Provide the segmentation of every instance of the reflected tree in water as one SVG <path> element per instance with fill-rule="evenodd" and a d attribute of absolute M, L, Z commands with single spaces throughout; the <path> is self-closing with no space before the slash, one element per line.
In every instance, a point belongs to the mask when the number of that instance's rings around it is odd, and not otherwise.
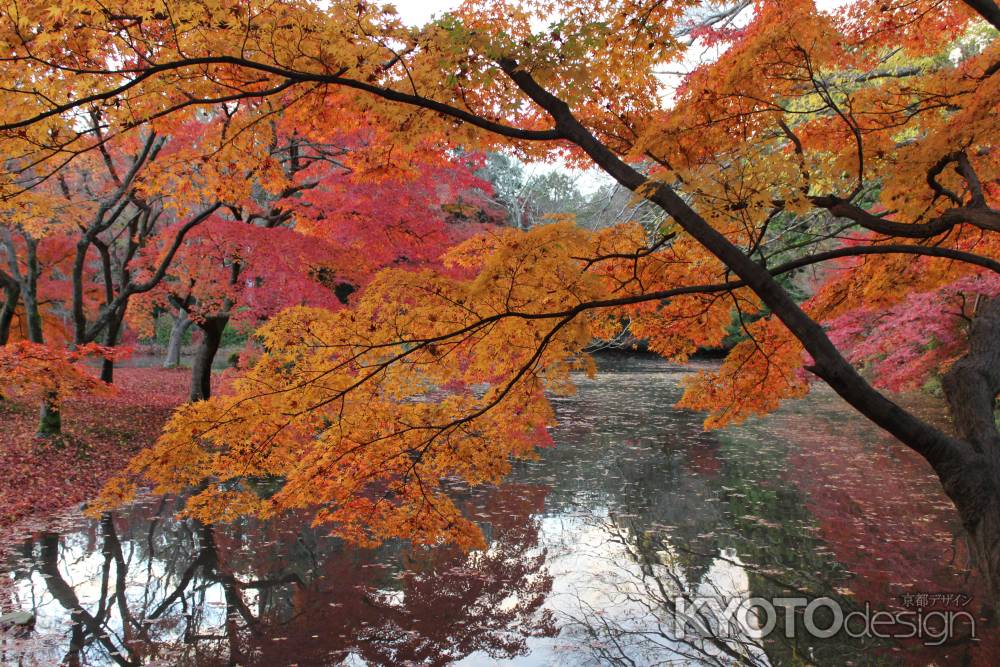
<path fill-rule="evenodd" d="M 480 651 L 497 659 L 526 654 L 528 638 L 555 635 L 552 614 L 542 607 L 551 588 L 535 517 L 543 505 L 545 490 L 538 487 L 512 485 L 468 494 L 463 504 L 491 537 L 488 549 L 467 554 L 451 547 L 417 548 L 395 541 L 373 551 L 354 549 L 309 527 L 302 517 L 264 523 L 252 521 L 217 526 L 158 518 L 165 508 L 136 508 L 128 515 L 105 514 L 97 525 L 89 527 L 100 540 L 100 552 L 84 548 L 94 533 L 47 534 L 28 544 L 15 576 L 14 592 L 22 606 L 33 610 L 40 620 L 36 633 L 26 640 L 9 637 L 0 642 L 0 656 L 71 665 L 252 665 L 337 663 L 352 656 L 372 665 L 444 664 Z"/>
<path fill-rule="evenodd" d="M 763 640 L 695 635 L 697 642 L 676 641 L 674 599 L 704 595 L 731 597 L 833 597 L 848 614 L 870 602 L 873 609 L 900 609 L 885 578 L 860 565 L 877 561 L 865 553 L 895 560 L 897 548 L 910 555 L 940 530 L 937 518 L 925 505 L 901 500 L 867 517 L 892 490 L 920 480 L 912 470 L 906 477 L 899 465 L 859 470 L 853 483 L 837 488 L 851 491 L 852 503 L 822 487 L 823 476 L 808 474 L 816 465 L 866 460 L 872 448 L 887 448 L 883 456 L 894 456 L 890 443 L 873 443 L 871 429 L 844 429 L 842 408 L 814 399 L 806 415 L 784 411 L 764 422 L 722 432 L 704 432 L 696 416 L 673 411 L 651 417 L 664 391 L 648 373 L 621 373 L 613 390 L 630 396 L 609 408 L 609 391 L 599 383 L 582 383 L 579 395 L 556 404 L 574 422 L 560 427 L 554 437 L 575 442 L 571 452 L 561 447 L 545 452 L 545 465 L 526 464 L 521 474 L 531 481 L 555 468 L 562 471 L 548 497 L 575 520 L 552 539 L 570 559 L 580 547 L 579 535 L 592 531 L 590 581 L 578 584 L 558 620 L 572 628 L 575 650 L 583 649 L 595 664 L 735 664 L 763 661 L 771 665 L 928 664 L 992 665 L 995 644 L 984 621 L 981 642 L 973 643 L 962 633 L 945 647 L 928 648 L 915 641 L 895 643 L 838 636 L 824 641 L 807 635 L 799 608 L 793 639 L 776 632 Z M 957 564 L 931 557 L 912 558 L 907 582 L 954 591 Z M 846 553 L 845 525 L 886 519 L 911 528 L 888 545 L 879 540 L 894 531 L 866 532 L 853 553 Z M 725 647 L 740 654 L 738 661 Z"/>

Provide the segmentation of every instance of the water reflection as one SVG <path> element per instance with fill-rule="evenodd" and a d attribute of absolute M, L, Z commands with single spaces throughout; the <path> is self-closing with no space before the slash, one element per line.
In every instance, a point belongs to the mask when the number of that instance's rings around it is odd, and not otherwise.
<path fill-rule="evenodd" d="M 677 602 L 707 595 L 723 600 L 781 596 L 834 597 L 848 611 L 868 602 L 877 609 L 896 609 L 905 592 L 978 592 L 953 515 L 923 464 L 822 393 L 757 423 L 719 433 L 704 433 L 697 416 L 671 409 L 681 371 L 654 360 L 618 359 L 596 381 L 583 381 L 578 395 L 557 401 L 561 424 L 540 461 L 519 464 L 508 484 L 466 494 L 460 500 L 488 535 L 489 549 L 467 555 L 445 547 L 421 550 L 396 541 L 374 551 L 350 548 L 309 526 L 306 517 L 211 526 L 171 519 L 172 500 L 153 500 L 61 534 L 43 534 L 24 544 L 0 583 L 0 608 L 34 611 L 34 629 L 0 634 L 0 663 L 33 665 L 195 665 L 459 664 L 597 665 L 1000 664 L 995 635 L 980 618 L 978 643 L 960 634 L 941 647 L 847 637 L 812 639 L 801 628 L 790 638 L 775 632 L 762 640 L 706 619 L 697 632 L 677 633 Z"/>
<path fill-rule="evenodd" d="M 294 518 L 278 523 L 246 523 L 219 527 L 163 519 L 173 508 L 169 502 L 141 506 L 122 516 L 107 515 L 96 525 L 62 538 L 50 533 L 27 545 L 12 575 L 16 584 L 8 591 L 21 606 L 37 611 L 34 637 L 6 645 L 7 655 L 22 654 L 30 664 L 106 664 L 233 665 L 326 664 L 349 660 L 380 664 L 443 664 L 477 652 L 503 659 L 527 653 L 526 639 L 555 634 L 551 611 L 541 608 L 552 582 L 545 570 L 545 552 L 538 548 L 538 515 L 544 498 L 544 489 L 513 485 L 500 493 L 493 491 L 471 496 L 466 505 L 492 532 L 490 549 L 467 556 L 450 549 L 412 549 L 395 542 L 375 551 L 350 549 Z"/>

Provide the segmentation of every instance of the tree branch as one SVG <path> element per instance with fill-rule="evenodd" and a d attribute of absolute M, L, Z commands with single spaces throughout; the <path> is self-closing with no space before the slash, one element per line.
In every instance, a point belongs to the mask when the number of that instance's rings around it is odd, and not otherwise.
<path fill-rule="evenodd" d="M 341 86 L 369 93 L 384 99 L 434 111 L 498 135 L 521 140 L 557 140 L 563 138 L 557 130 L 526 130 L 490 120 L 466 110 L 432 99 L 370 84 L 343 76 L 349 69 L 344 67 L 332 74 L 303 72 L 232 56 L 205 56 L 163 63 L 140 69 L 124 69 L 111 71 L 91 72 L 84 70 L 70 70 L 79 73 L 111 74 L 122 75 L 135 74 L 134 78 L 118 86 L 60 104 L 53 105 L 47 110 L 20 120 L 0 124 L 0 132 L 24 128 L 56 115 L 98 102 L 118 97 L 146 80 L 161 74 L 203 65 L 229 65 L 270 74 L 283 78 L 290 85 L 297 83 L 316 83 Z M 246 91 L 245 96 L 256 96 L 256 91 Z M 206 104 L 214 102 L 210 99 L 200 100 Z M 262 97 L 271 91 L 260 91 Z"/>
<path fill-rule="evenodd" d="M 814 205 L 827 209 L 834 216 L 850 219 L 867 229 L 888 236 L 907 238 L 928 238 L 942 234 L 961 224 L 969 224 L 988 231 L 1000 231 L 1000 211 L 986 207 L 964 206 L 950 209 L 930 221 L 923 223 L 905 223 L 889 220 L 873 214 L 847 200 L 834 196 L 815 196 L 810 198 Z"/>
<path fill-rule="evenodd" d="M 551 115 L 564 136 L 585 151 L 597 165 L 625 187 L 646 197 L 672 216 L 681 227 L 745 282 L 799 340 L 814 360 L 813 372 L 823 379 L 844 399 L 872 421 L 894 435 L 929 461 L 947 489 L 975 457 L 969 445 L 940 431 L 897 405 L 868 384 L 837 350 L 819 324 L 806 315 L 768 270 L 755 262 L 709 224 L 667 185 L 649 183 L 643 175 L 628 165 L 597 139 L 575 118 L 566 104 L 540 86 L 529 73 L 510 58 L 501 58 L 499 63 L 504 72 L 536 103 Z"/>
<path fill-rule="evenodd" d="M 969 6 L 978 13 L 996 29 L 1000 31 L 1000 7 L 992 0 L 963 0 L 965 4 Z"/>

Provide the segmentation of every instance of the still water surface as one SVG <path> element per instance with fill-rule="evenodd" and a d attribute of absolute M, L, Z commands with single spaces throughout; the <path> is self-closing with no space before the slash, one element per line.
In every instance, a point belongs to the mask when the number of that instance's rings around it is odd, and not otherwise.
<path fill-rule="evenodd" d="M 981 607 L 981 585 L 970 568 L 959 524 L 927 467 L 825 390 L 786 406 L 776 415 L 723 431 L 704 433 L 699 416 L 671 408 L 686 370 L 649 357 L 601 359 L 602 372 L 593 380 L 581 379 L 578 395 L 555 401 L 561 423 L 539 461 L 520 463 L 505 485 L 468 493 L 461 500 L 488 536 L 489 549 L 465 555 L 448 548 L 416 549 L 394 542 L 374 551 L 349 547 L 310 526 L 307 517 L 212 526 L 171 519 L 174 499 L 150 499 L 96 521 L 81 519 L 60 534 L 38 534 L 0 567 L 0 607 L 35 612 L 33 631 L 0 635 L 0 665 L 402 665 L 415 664 L 508 665 L 1000 665 L 998 640 Z M 975 617 L 977 642 L 969 638 L 971 624 L 959 623 L 949 641 L 935 648 L 914 640 L 807 636 L 799 613 L 793 638 L 779 631 L 761 639 L 708 622 L 678 633 L 676 598 L 709 595 L 718 599 L 829 596 L 845 609 L 966 611 Z"/>

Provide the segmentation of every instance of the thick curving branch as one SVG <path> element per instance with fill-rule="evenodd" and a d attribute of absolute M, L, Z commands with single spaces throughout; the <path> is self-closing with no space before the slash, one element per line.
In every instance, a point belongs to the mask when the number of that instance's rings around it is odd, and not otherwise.
<path fill-rule="evenodd" d="M 766 268 L 755 262 L 706 221 L 666 184 L 650 184 L 644 176 L 624 162 L 579 122 L 566 104 L 539 85 L 532 76 L 512 59 L 502 58 L 499 63 L 504 72 L 537 104 L 549 113 L 565 136 L 588 154 L 594 162 L 623 186 L 646 197 L 672 216 L 682 228 L 745 282 L 800 341 L 815 362 L 811 369 L 857 410 L 921 455 L 932 465 L 947 489 L 975 457 L 974 452 L 969 445 L 928 424 L 876 391 L 838 351 L 819 324 L 807 316 Z"/>
<path fill-rule="evenodd" d="M 533 141 L 558 140 L 563 138 L 558 129 L 538 130 L 522 129 L 488 119 L 463 109 L 426 97 L 376 85 L 343 76 L 349 69 L 344 67 L 333 73 L 316 73 L 299 71 L 235 56 L 206 56 L 183 59 L 159 64 L 136 70 L 127 69 L 97 72 L 96 73 L 122 75 L 135 74 L 133 78 L 118 86 L 52 106 L 47 110 L 19 120 L 0 124 L 0 131 L 12 131 L 30 126 L 57 115 L 118 97 L 141 83 L 158 75 L 206 65 L 228 65 L 272 75 L 283 79 L 283 83 L 268 90 L 239 92 L 236 97 L 268 96 L 299 83 L 313 83 L 339 86 L 362 91 L 387 100 L 430 110 L 504 137 Z M 214 97 L 197 100 L 204 105 L 218 102 Z M 172 107 L 156 115 L 160 116 L 173 111 Z M 188 106 L 191 102 L 184 102 L 179 106 Z M 81 70 L 77 73 L 95 73 Z M 221 99 L 235 99 L 230 96 Z"/>
<path fill-rule="evenodd" d="M 930 238 L 947 232 L 959 224 L 970 224 L 987 231 L 1000 231 L 1000 211 L 983 206 L 963 206 L 950 209 L 930 221 L 923 223 L 905 223 L 886 219 L 871 213 L 845 199 L 834 196 L 815 196 L 810 199 L 815 205 L 826 209 L 834 216 L 850 219 L 868 230 L 888 236 L 903 238 Z"/>

